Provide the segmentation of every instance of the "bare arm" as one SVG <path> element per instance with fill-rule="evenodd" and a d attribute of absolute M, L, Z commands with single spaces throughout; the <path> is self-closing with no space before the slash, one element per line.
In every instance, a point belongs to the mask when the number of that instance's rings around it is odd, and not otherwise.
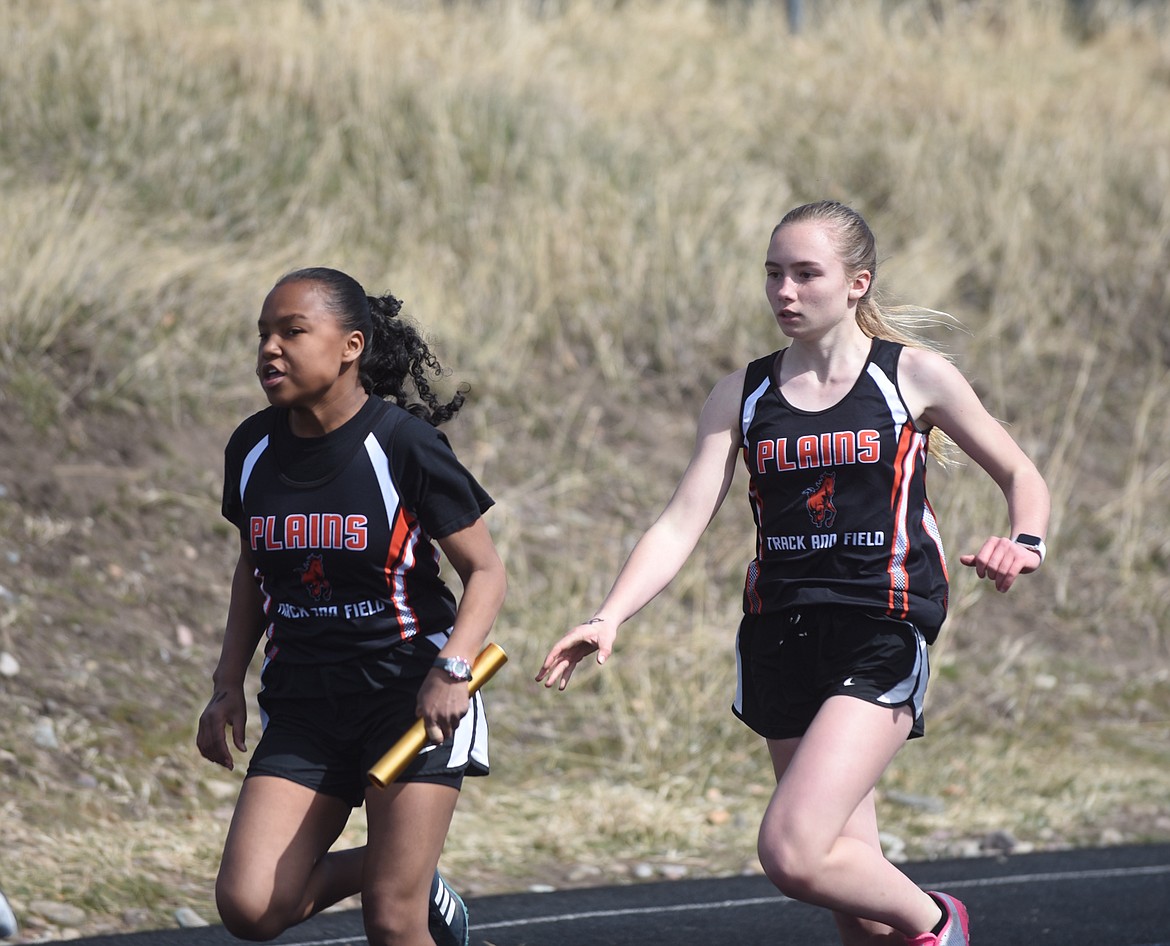
<path fill-rule="evenodd" d="M 197 736 L 197 746 L 204 757 L 231 770 L 235 766 L 226 739 L 226 727 L 231 726 L 235 748 L 246 752 L 245 735 L 247 712 L 243 685 L 249 665 L 262 635 L 265 624 L 262 595 L 254 576 L 255 569 L 250 548 L 241 538 L 241 548 L 233 576 L 228 613 L 219 662 L 212 676 L 213 695 L 200 717 Z"/>
<path fill-rule="evenodd" d="M 480 519 L 471 525 L 438 541 L 442 550 L 460 577 L 463 587 L 451 636 L 441 652 L 441 657 L 460 656 L 473 661 L 483 646 L 501 607 L 506 593 L 506 574 L 484 520 Z M 469 707 L 469 689 L 466 683 L 454 682 L 441 670 L 435 669 L 428 675 L 418 695 L 415 713 L 424 720 L 428 736 L 434 743 L 441 743 L 452 734 Z"/>
<path fill-rule="evenodd" d="M 723 378 L 713 389 L 700 413 L 695 446 L 686 471 L 661 515 L 640 538 L 603 603 L 591 620 L 575 627 L 557 643 L 547 655 L 536 679 L 564 690 L 577 664 L 587 655 L 596 651 L 598 663 L 604 663 L 612 651 L 618 627 L 660 593 L 679 572 L 726 496 L 734 475 L 736 456 L 740 445 L 739 414 L 744 374 L 742 370 Z"/>
<path fill-rule="evenodd" d="M 1002 491 L 1008 507 L 1010 534 L 1006 536 L 991 535 L 976 553 L 960 555 L 960 562 L 974 568 L 979 577 L 991 579 L 1001 593 L 1009 590 L 1018 575 L 1035 571 L 1040 565 L 1038 554 L 1013 541 L 1020 532 L 1044 537 L 1049 525 L 1050 495 L 1043 477 L 1032 462 L 999 422 L 991 416 L 961 373 L 945 359 L 934 353 L 907 348 L 903 353 L 899 378 L 911 409 L 916 411 L 921 423 L 937 427 L 949 435 L 960 449 L 989 474 Z"/>

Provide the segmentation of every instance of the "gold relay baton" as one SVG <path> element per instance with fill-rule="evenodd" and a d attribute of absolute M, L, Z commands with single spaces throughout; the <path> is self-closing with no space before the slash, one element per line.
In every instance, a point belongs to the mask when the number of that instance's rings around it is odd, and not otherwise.
<path fill-rule="evenodd" d="M 426 746 L 428 741 L 423 720 L 418 718 L 401 738 L 367 771 L 370 783 L 379 788 L 385 788 L 396 780 L 419 752 Z M 501 647 L 493 642 L 488 644 L 476 658 L 472 667 L 472 677 L 468 683 L 469 691 L 472 695 L 496 673 L 507 660 L 507 655 Z"/>

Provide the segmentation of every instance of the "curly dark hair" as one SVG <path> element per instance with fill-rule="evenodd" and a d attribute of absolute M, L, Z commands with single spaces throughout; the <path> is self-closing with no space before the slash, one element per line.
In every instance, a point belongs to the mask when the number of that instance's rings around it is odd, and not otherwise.
<path fill-rule="evenodd" d="M 403 303 L 392 295 L 369 296 L 358 282 L 346 273 L 326 267 L 310 267 L 289 272 L 278 280 L 276 286 L 300 282 L 313 282 L 321 288 L 327 300 L 326 305 L 337 317 L 343 330 L 362 332 L 366 344 L 359 363 L 359 378 L 367 393 L 386 399 L 392 398 L 398 405 L 435 426 L 450 420 L 463 405 L 468 387 L 461 384 L 452 399 L 444 405 L 433 393 L 427 377 L 439 378 L 446 373 L 424 339 L 412 323 L 399 317 Z M 415 394 L 412 398 L 406 387 L 408 378 Z"/>

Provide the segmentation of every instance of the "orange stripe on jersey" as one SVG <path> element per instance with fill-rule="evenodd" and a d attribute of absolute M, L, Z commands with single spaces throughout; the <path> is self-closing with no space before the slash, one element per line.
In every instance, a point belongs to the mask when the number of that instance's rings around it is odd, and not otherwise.
<path fill-rule="evenodd" d="M 894 532 L 890 545 L 891 550 L 887 570 L 889 575 L 888 610 L 904 618 L 909 612 L 909 575 L 905 565 L 910 549 L 910 538 L 907 524 L 906 489 L 911 477 L 918 453 L 921 449 L 921 435 L 907 422 L 900 431 L 897 452 L 893 470 L 894 476 L 890 502 L 893 513 Z"/>
<path fill-rule="evenodd" d="M 404 574 L 413 566 L 415 521 L 399 507 L 393 518 L 387 558 L 384 572 L 395 606 L 394 610 L 402 639 L 413 637 L 419 628 L 419 621 L 407 598 Z"/>

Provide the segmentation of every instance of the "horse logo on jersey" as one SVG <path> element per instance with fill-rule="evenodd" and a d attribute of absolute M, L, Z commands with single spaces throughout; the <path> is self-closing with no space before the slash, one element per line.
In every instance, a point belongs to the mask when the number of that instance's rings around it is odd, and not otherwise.
<path fill-rule="evenodd" d="M 322 554 L 314 553 L 308 556 L 304 564 L 296 569 L 297 573 L 301 576 L 301 584 L 307 590 L 314 601 L 330 600 L 332 595 L 332 587 L 325 575 Z"/>
<path fill-rule="evenodd" d="M 836 517 L 837 511 L 833 503 L 835 492 L 835 471 L 828 471 L 821 474 L 817 480 L 815 485 L 805 489 L 802 493 L 806 501 L 806 508 L 813 523 L 819 528 L 832 528 Z"/>

